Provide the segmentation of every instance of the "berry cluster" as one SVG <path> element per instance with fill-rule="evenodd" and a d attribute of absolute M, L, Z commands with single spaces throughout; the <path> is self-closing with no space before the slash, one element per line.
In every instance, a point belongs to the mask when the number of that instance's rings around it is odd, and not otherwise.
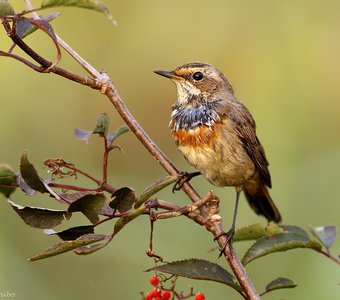
<path fill-rule="evenodd" d="M 171 289 L 171 292 L 167 290 L 162 290 L 162 287 L 158 286 L 160 285 L 160 277 L 156 276 L 152 276 L 150 279 L 150 284 L 155 287 L 154 288 L 146 294 L 144 299 L 147 300 L 165 300 L 176 299 L 181 299 L 180 295 L 177 294 L 174 289 Z M 205 295 L 202 293 L 198 293 L 195 295 L 192 294 L 192 296 L 195 296 L 195 300 L 205 300 Z M 189 297 L 185 297 L 186 299 Z"/>
<path fill-rule="evenodd" d="M 162 291 L 162 289 L 158 287 L 160 280 L 158 276 L 152 276 L 150 279 L 150 284 L 155 287 L 155 288 L 146 294 L 145 299 L 146 300 L 166 300 L 170 299 L 171 295 L 172 294 L 168 291 Z"/>

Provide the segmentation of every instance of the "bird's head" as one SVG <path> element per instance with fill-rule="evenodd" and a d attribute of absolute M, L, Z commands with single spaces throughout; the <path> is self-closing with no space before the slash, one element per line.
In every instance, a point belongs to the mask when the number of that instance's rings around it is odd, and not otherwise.
<path fill-rule="evenodd" d="M 183 105 L 196 101 L 209 102 L 226 98 L 229 96 L 233 95 L 233 90 L 225 75 L 213 66 L 206 63 L 195 62 L 193 63 L 189 63 L 178 67 L 172 71 L 165 71 L 159 70 L 153 71 L 157 74 L 169 78 L 176 84 L 178 96 L 178 102 Z"/>

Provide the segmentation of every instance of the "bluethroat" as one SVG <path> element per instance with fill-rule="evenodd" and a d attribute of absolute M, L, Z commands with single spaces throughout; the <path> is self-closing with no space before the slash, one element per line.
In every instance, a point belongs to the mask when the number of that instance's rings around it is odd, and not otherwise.
<path fill-rule="evenodd" d="M 171 71 L 164 71 L 158 70 L 154 72 L 168 78 L 176 84 L 178 99 L 172 107 L 170 126 L 178 148 L 188 162 L 196 168 L 208 181 L 217 186 L 234 186 L 236 190 L 236 201 L 232 225 L 228 234 L 231 239 L 234 233 L 239 197 L 242 190 L 250 206 L 257 214 L 262 215 L 269 221 L 281 222 L 281 216 L 270 195 L 268 190 L 271 186 L 271 178 L 264 149 L 256 134 L 256 124 L 250 112 L 234 95 L 233 89 L 225 75 L 213 66 L 206 63 L 195 62 L 182 65 Z"/>

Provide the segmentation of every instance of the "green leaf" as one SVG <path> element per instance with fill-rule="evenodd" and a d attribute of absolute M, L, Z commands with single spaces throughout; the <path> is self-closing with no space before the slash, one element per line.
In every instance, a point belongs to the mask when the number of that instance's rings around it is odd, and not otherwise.
<path fill-rule="evenodd" d="M 77 248 L 73 250 L 75 254 L 82 255 L 86 255 L 91 254 L 103 248 L 110 243 L 111 239 L 110 237 L 106 237 L 108 238 L 102 243 L 88 245 L 80 247 Z"/>
<path fill-rule="evenodd" d="M 127 125 L 123 125 L 121 126 L 117 129 L 118 130 L 112 132 L 107 135 L 107 140 L 111 143 L 120 136 L 130 131 L 130 129 Z"/>
<path fill-rule="evenodd" d="M 167 176 L 157 181 L 145 189 L 140 196 L 136 204 L 135 203 L 135 208 L 137 208 L 152 196 L 161 190 L 165 188 L 175 182 L 178 178 L 178 176 Z"/>
<path fill-rule="evenodd" d="M 97 223 L 99 221 L 99 217 L 98 215 L 102 207 L 105 205 L 106 199 L 103 193 L 91 193 L 93 194 L 88 194 L 71 203 L 68 209 L 68 212 L 72 213 L 73 212 L 79 211 L 83 213 L 93 224 Z"/>
<path fill-rule="evenodd" d="M 130 222 L 142 214 L 148 208 L 144 205 L 141 205 L 140 207 L 132 211 L 127 215 L 119 218 L 115 224 L 114 229 L 112 236 L 114 236 L 124 227 Z"/>
<path fill-rule="evenodd" d="M 20 168 L 21 175 L 24 180 L 29 187 L 39 192 L 43 193 L 47 193 L 49 192 L 45 185 L 46 184 L 42 181 L 33 165 L 29 162 L 28 158 L 26 153 L 24 152 L 21 157 Z"/>
<path fill-rule="evenodd" d="M 74 131 L 75 136 L 82 141 L 83 141 L 87 144 L 89 140 L 89 139 L 93 133 L 92 129 L 91 131 L 90 131 L 77 128 L 75 128 Z"/>
<path fill-rule="evenodd" d="M 107 113 L 103 113 L 98 116 L 96 121 L 96 125 L 93 131 L 93 133 L 98 134 L 101 136 L 106 136 L 108 131 L 109 125 L 109 118 Z"/>
<path fill-rule="evenodd" d="M 291 280 L 287 278 L 280 277 L 270 282 L 266 287 L 265 292 L 262 293 L 261 296 L 274 290 L 280 289 L 291 288 L 295 288 L 297 285 Z"/>
<path fill-rule="evenodd" d="M 285 251 L 297 248 L 305 248 L 320 249 L 321 245 L 317 242 L 309 240 L 309 237 L 304 235 L 293 232 L 285 232 L 272 235 L 271 236 L 258 239 L 247 251 L 242 260 L 242 264 L 245 265 L 250 262 L 258 258 L 266 255 L 271 253 Z"/>
<path fill-rule="evenodd" d="M 112 21 L 115 26 L 116 22 L 112 17 L 109 11 L 104 5 L 101 1 L 97 0 L 46 0 L 42 3 L 41 7 L 47 7 L 66 6 L 70 6 L 84 8 L 94 10 L 100 12 L 104 14 Z"/>
<path fill-rule="evenodd" d="M 0 17 L 10 15 L 14 15 L 15 13 L 14 9 L 13 8 L 10 3 L 9 4 L 7 0 L 0 0 Z"/>
<path fill-rule="evenodd" d="M 119 212 L 123 213 L 126 212 L 132 208 L 132 204 L 136 202 L 136 198 L 135 191 L 132 189 L 128 187 L 124 187 L 115 191 L 112 195 L 112 199 L 114 199 L 108 204 L 111 208 L 119 210 Z"/>
<path fill-rule="evenodd" d="M 60 232 L 56 232 L 53 230 L 49 229 L 45 229 L 44 232 L 45 234 L 52 235 L 58 235 L 59 238 L 63 240 L 74 240 L 78 238 L 83 235 L 88 234 L 93 234 L 94 232 L 94 226 L 92 225 L 85 225 L 83 226 L 79 226 L 70 228 L 66 230 Z"/>
<path fill-rule="evenodd" d="M 60 224 L 65 220 L 69 219 L 72 216 L 69 212 L 61 210 L 54 210 L 42 208 L 32 207 L 25 206 L 25 207 L 19 205 L 15 203 L 10 200 L 7 200 L 14 210 L 26 224 L 32 227 L 40 229 L 52 228 Z"/>
<path fill-rule="evenodd" d="M 105 239 L 109 239 L 111 237 L 106 235 L 89 234 L 85 234 L 87 235 L 83 235 L 75 240 L 71 241 L 62 241 L 41 253 L 32 257 L 28 260 L 33 261 L 34 261 L 58 255 L 75 249 L 79 247 L 81 247 L 98 242 Z"/>
<path fill-rule="evenodd" d="M 263 237 L 272 235 L 276 233 L 284 232 L 285 230 L 278 225 L 273 223 L 268 223 L 267 225 L 260 223 L 255 223 L 242 228 L 236 230 L 233 241 L 239 241 L 256 240 Z"/>
<path fill-rule="evenodd" d="M 324 226 L 314 227 L 310 225 L 310 229 L 313 235 L 328 249 L 332 246 L 336 238 L 337 233 L 336 232 L 336 226 L 334 225 L 330 225 Z"/>
<path fill-rule="evenodd" d="M 281 228 L 284 229 L 285 232 L 289 232 L 299 234 L 303 236 L 307 239 L 309 239 L 309 237 L 306 231 L 302 228 L 298 226 L 292 225 L 280 225 Z"/>
<path fill-rule="evenodd" d="M 4 185 L 8 185 L 15 184 L 17 183 L 16 176 L 11 166 L 5 163 L 1 163 L 0 166 L 0 193 L 4 194 L 5 197 L 8 197 L 15 191 L 16 187 L 11 187 L 1 186 Z"/>
<path fill-rule="evenodd" d="M 31 34 L 37 30 L 39 28 L 30 22 L 34 19 L 29 18 L 29 19 L 24 18 L 20 18 L 16 20 L 16 32 L 19 37 L 23 39 L 24 38 L 30 34 Z M 41 19 L 47 22 L 49 22 L 56 18 L 56 17 L 60 15 L 60 13 L 56 12 L 58 13 L 52 13 L 40 16 Z"/>
<path fill-rule="evenodd" d="M 204 280 L 208 280 L 218 282 L 229 286 L 239 291 L 242 291 L 241 287 L 239 286 L 234 277 L 234 276 L 220 266 L 214 263 L 205 260 L 197 259 L 187 259 L 189 260 L 176 261 L 157 266 L 150 269 L 146 270 L 147 272 L 157 270 L 157 271 L 189 278 L 193 279 Z"/>

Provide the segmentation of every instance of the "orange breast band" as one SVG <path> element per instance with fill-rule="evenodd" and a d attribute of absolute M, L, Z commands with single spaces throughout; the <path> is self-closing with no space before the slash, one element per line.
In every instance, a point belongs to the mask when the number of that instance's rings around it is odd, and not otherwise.
<path fill-rule="evenodd" d="M 220 130 L 221 124 L 216 122 L 213 126 L 202 125 L 198 126 L 191 129 L 180 129 L 176 131 L 173 131 L 173 135 L 175 139 L 178 144 L 184 146 L 203 147 L 207 145 L 211 145 L 216 139 L 220 137 Z"/>

